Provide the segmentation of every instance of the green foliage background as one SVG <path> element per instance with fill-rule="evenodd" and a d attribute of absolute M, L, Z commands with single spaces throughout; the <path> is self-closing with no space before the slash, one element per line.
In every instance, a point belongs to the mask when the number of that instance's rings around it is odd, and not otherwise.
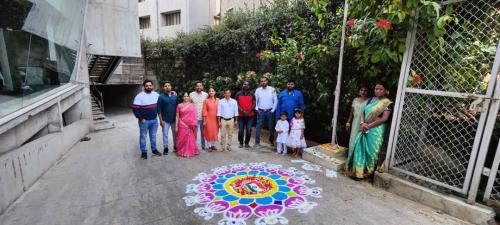
<path fill-rule="evenodd" d="M 178 91 L 193 90 L 195 80 L 202 80 L 206 86 L 214 86 L 219 92 L 226 87 L 237 90 L 241 80 L 248 79 L 253 80 L 253 88 L 257 87 L 257 79 L 265 72 L 271 72 L 271 84 L 280 90 L 284 88 L 288 78 L 296 79 L 298 88 L 304 93 L 306 104 L 306 111 L 305 115 L 308 126 L 306 133 L 309 139 L 324 142 L 330 141 L 334 94 L 336 82 L 344 7 L 344 0 L 299 0 L 292 2 L 285 0 L 276 0 L 271 4 L 254 11 L 241 11 L 228 14 L 220 25 L 205 28 L 193 33 L 180 33 L 176 39 L 168 39 L 158 42 L 143 40 L 143 52 L 148 68 L 152 69 L 160 82 L 172 81 Z M 411 29 L 412 21 L 416 10 L 420 11 L 422 28 L 430 30 L 429 37 L 438 43 L 439 37 L 443 35 L 443 27 L 438 24 L 447 22 L 440 13 L 439 1 L 413 0 L 350 0 L 349 18 L 356 21 L 353 27 L 347 30 L 347 44 L 344 55 L 344 64 L 342 90 L 338 130 L 342 131 L 349 112 L 352 99 L 356 97 L 360 83 L 369 85 L 380 79 L 390 85 L 393 95 L 398 80 L 401 63 L 405 47 L 406 32 Z M 382 19 L 390 21 L 390 29 L 381 28 L 376 23 Z M 339 140 L 341 144 L 347 144 L 347 135 L 340 135 Z M 256 71 L 258 76 L 247 77 L 247 71 Z"/>

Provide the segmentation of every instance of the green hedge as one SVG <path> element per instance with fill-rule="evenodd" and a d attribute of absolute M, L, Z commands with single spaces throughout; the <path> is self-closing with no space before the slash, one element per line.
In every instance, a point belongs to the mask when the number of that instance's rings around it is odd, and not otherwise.
<path fill-rule="evenodd" d="M 177 38 L 154 42 L 150 40 L 143 40 L 143 52 L 148 68 L 152 68 L 160 82 L 167 81 L 173 82 L 177 90 L 193 90 L 195 80 L 202 80 L 206 86 L 214 86 L 219 92 L 226 87 L 237 90 L 241 80 L 251 78 L 255 89 L 258 85 L 256 81 L 264 72 L 271 72 L 271 84 L 279 89 L 285 88 L 287 78 L 296 79 L 298 88 L 304 93 L 306 104 L 306 137 L 321 142 L 328 142 L 331 134 L 331 122 L 333 111 L 334 90 L 336 83 L 343 12 L 343 0 L 301 0 L 290 3 L 286 0 L 275 0 L 271 5 L 252 11 L 230 13 L 220 25 L 205 28 L 193 33 L 180 33 Z M 359 83 L 370 84 L 377 80 L 382 80 L 392 85 L 394 94 L 405 45 L 404 41 L 415 9 L 420 9 L 428 22 L 424 23 L 428 29 L 434 29 L 439 16 L 435 11 L 440 6 L 433 1 L 414 0 L 400 1 L 359 1 L 351 0 L 350 22 L 345 53 L 341 101 L 339 117 L 340 123 L 338 128 L 340 132 L 349 112 L 352 99 L 357 96 Z M 348 135 L 340 134 L 339 138 L 340 144 L 346 144 Z M 258 76 L 247 77 L 247 71 L 255 71 Z M 441 35 L 439 28 L 432 37 Z"/>

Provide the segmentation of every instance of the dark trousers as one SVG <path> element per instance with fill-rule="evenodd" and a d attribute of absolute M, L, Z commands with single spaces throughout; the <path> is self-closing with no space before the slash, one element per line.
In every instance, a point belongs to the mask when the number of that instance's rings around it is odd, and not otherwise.
<path fill-rule="evenodd" d="M 253 123 L 253 121 L 254 117 L 238 117 L 238 128 L 239 126 L 238 139 L 240 144 L 243 144 L 243 138 L 245 144 L 249 144 L 251 136 L 251 130 Z"/>

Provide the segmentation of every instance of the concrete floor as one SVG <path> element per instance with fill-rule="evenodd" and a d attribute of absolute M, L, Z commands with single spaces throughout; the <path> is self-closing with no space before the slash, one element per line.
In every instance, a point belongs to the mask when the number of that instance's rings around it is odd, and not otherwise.
<path fill-rule="evenodd" d="M 233 147 L 233 152 L 213 153 L 202 152 L 200 156 L 194 158 L 180 159 L 171 154 L 167 156 L 157 157 L 141 160 L 137 145 L 138 127 L 130 111 L 115 113 L 108 119 L 115 121 L 116 128 L 89 134 L 90 141 L 78 143 L 61 161 L 51 169 L 29 190 L 0 217 L 0 225 L 62 224 L 166 224 L 170 225 L 187 224 L 216 224 L 221 219 L 220 214 L 207 221 L 192 211 L 200 205 L 187 207 L 183 200 L 187 184 L 194 183 L 192 179 L 199 173 L 224 165 L 242 162 L 265 162 L 300 168 L 298 164 L 290 162 L 290 157 L 279 157 L 267 149 L 249 151 Z M 368 182 L 358 182 L 342 176 L 335 179 L 329 178 L 318 172 L 305 172 L 317 182 L 313 186 L 323 187 L 322 198 L 314 199 L 319 205 L 307 214 L 301 214 L 294 210 L 286 210 L 283 216 L 289 220 L 289 224 L 414 224 L 469 224 L 467 223 L 387 192 L 373 187 Z M 254 220 L 248 219 L 246 224 L 254 224 Z M 161 145 L 159 134 L 158 139 Z"/>

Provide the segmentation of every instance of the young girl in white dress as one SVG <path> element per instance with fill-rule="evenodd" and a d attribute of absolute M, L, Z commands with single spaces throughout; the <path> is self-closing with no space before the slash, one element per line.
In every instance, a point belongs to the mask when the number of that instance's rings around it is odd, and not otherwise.
<path fill-rule="evenodd" d="M 277 146 L 277 154 L 279 154 L 286 155 L 287 153 L 287 146 L 286 146 L 289 133 L 289 124 L 287 118 L 287 112 L 282 112 L 280 116 L 280 120 L 276 123 L 275 130 L 278 135 L 276 140 Z"/>
<path fill-rule="evenodd" d="M 287 142 L 287 146 L 293 149 L 293 156 L 298 157 L 300 152 L 302 149 L 307 147 L 304 136 L 305 124 L 304 120 L 302 117 L 302 110 L 298 108 L 296 109 L 295 110 L 295 117 L 291 120 L 290 125 L 290 133 Z"/>

